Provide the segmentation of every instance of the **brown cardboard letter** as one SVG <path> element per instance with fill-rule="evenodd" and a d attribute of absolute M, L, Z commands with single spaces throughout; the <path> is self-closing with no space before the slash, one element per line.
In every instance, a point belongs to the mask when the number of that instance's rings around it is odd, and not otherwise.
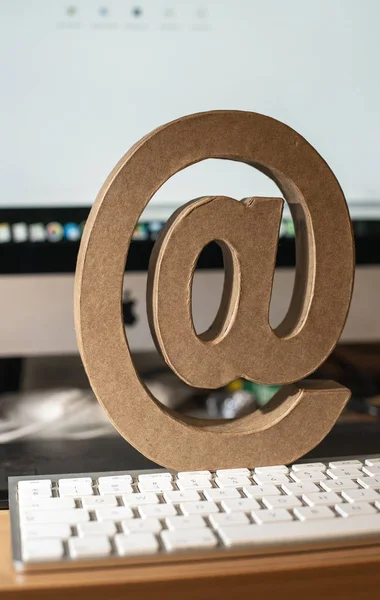
<path fill-rule="evenodd" d="M 75 291 L 75 318 L 79 350 L 94 392 L 117 429 L 127 440 L 148 457 L 165 466 L 180 470 L 207 469 L 265 465 L 291 462 L 314 447 L 331 429 L 350 396 L 349 390 L 333 382 L 304 381 L 292 383 L 314 370 L 332 351 L 343 329 L 349 308 L 353 286 L 354 250 L 350 219 L 343 193 L 332 171 L 313 147 L 296 132 L 278 121 L 259 114 L 233 111 L 217 111 L 187 116 L 157 129 L 135 145 L 114 168 L 99 194 L 86 224 L 78 258 Z M 276 331 L 270 328 L 268 317 L 282 200 L 274 198 L 252 198 L 241 202 L 223 197 L 202 198 L 184 207 L 171 219 L 154 251 L 148 289 L 149 318 L 155 339 L 166 360 L 181 377 L 192 384 L 215 387 L 241 375 L 260 382 L 287 383 L 265 408 L 241 419 L 224 422 L 193 419 L 166 409 L 147 390 L 135 369 L 126 339 L 122 318 L 121 295 L 126 257 L 135 226 L 146 205 L 162 184 L 178 171 L 207 158 L 229 159 L 246 163 L 266 173 L 278 186 L 291 211 L 295 226 L 297 264 L 294 291 L 288 313 Z M 220 310 L 209 331 L 197 337 L 192 326 L 190 292 L 194 263 L 203 246 L 213 239 L 218 240 L 224 251 L 226 282 Z"/>

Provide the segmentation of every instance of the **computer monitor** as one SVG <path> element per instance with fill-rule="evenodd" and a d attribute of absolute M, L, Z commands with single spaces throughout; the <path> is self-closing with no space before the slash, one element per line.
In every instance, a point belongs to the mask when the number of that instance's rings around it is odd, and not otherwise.
<path fill-rule="evenodd" d="M 378 172 L 380 132 L 380 89 L 377 40 L 380 5 L 376 0 L 367 0 L 364 7 L 355 0 L 320 0 L 314 3 L 301 0 L 133 0 L 72 0 L 0 0 L 1 139 L 0 143 L 0 356 L 22 356 L 77 353 L 73 321 L 73 274 L 82 228 L 93 200 L 111 168 L 132 145 L 153 128 L 185 114 L 214 109 L 236 109 L 260 112 L 284 121 L 306 137 L 330 164 L 346 194 L 354 224 L 358 265 L 352 309 L 342 338 L 347 341 L 380 339 L 378 300 L 380 288 L 380 179 Z M 235 197 L 279 195 L 273 182 L 247 165 L 211 160 L 194 166 L 174 176 L 152 200 L 134 234 L 125 277 L 124 309 L 128 338 L 133 351 L 153 349 L 145 312 L 145 283 L 150 251 L 161 225 L 180 204 L 201 195 L 218 194 Z M 207 328 L 216 312 L 223 282 L 222 258 L 214 246 L 203 253 L 194 283 L 194 321 L 198 331 Z M 271 321 L 274 326 L 286 312 L 293 284 L 294 246 L 292 223 L 287 211 L 281 229 L 275 285 L 271 306 Z"/>

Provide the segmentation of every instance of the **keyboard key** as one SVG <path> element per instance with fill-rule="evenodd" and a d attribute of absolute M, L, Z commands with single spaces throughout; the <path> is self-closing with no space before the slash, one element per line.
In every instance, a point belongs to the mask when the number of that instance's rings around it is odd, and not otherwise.
<path fill-rule="evenodd" d="M 380 464 L 378 464 L 374 466 L 364 466 L 363 468 L 363 472 L 370 476 L 376 476 L 380 475 Z"/>
<path fill-rule="evenodd" d="M 63 487 L 82 486 L 80 485 L 87 486 L 89 485 L 92 486 L 93 482 L 91 477 L 80 477 L 76 478 L 62 478 L 58 480 L 58 484 L 59 488 Z"/>
<path fill-rule="evenodd" d="M 343 467 L 356 467 L 360 468 L 362 464 L 361 460 L 354 459 L 353 460 L 349 460 L 335 461 L 329 463 L 330 470 L 331 469 L 333 469 Z"/>
<path fill-rule="evenodd" d="M 31 488 L 36 489 L 51 489 L 52 485 L 52 481 L 49 479 L 43 479 L 39 480 L 35 479 L 33 480 L 22 480 L 18 481 L 17 488 L 19 492 L 27 491 L 27 490 Z"/>
<path fill-rule="evenodd" d="M 273 484 L 267 484 L 262 486 L 256 485 L 248 486 L 244 486 L 243 491 L 247 497 L 252 498 L 261 498 L 265 495 L 266 496 L 270 496 L 281 495 L 281 490 Z"/>
<path fill-rule="evenodd" d="M 150 518 L 138 519 L 132 519 L 126 520 L 121 523 L 123 531 L 126 534 L 138 533 L 141 532 L 158 533 L 162 530 L 162 526 L 160 520 L 155 517 L 148 517 Z"/>
<path fill-rule="evenodd" d="M 250 476 L 250 470 L 247 468 L 238 468 L 234 469 L 222 469 L 216 470 L 216 476 L 220 477 L 223 476 L 240 476 L 238 475 L 246 476 Z"/>
<path fill-rule="evenodd" d="M 118 506 L 112 507 L 102 506 L 97 508 L 95 512 L 96 516 L 99 521 L 103 521 L 110 520 L 119 521 L 124 519 L 133 518 L 133 513 L 130 507 L 126 506 Z"/>
<path fill-rule="evenodd" d="M 167 503 L 177 503 L 187 501 L 200 501 L 200 496 L 198 491 L 191 489 L 187 490 L 177 490 L 165 492 L 163 493 L 164 498 Z"/>
<path fill-rule="evenodd" d="M 293 517 L 289 511 L 283 508 L 272 510 L 265 509 L 252 511 L 251 515 L 255 522 L 259 525 L 275 522 L 292 521 Z"/>
<path fill-rule="evenodd" d="M 30 487 L 19 490 L 18 495 L 20 502 L 27 498 L 48 498 L 52 496 L 52 492 L 51 488 L 47 487 Z"/>
<path fill-rule="evenodd" d="M 86 496 L 93 495 L 93 489 L 91 485 L 87 484 L 77 485 L 64 486 L 59 488 L 59 493 L 60 497 L 74 497 L 78 498 L 81 496 Z"/>
<path fill-rule="evenodd" d="M 52 495 L 52 482 L 50 479 L 46 479 L 40 480 L 35 479 L 33 480 L 20 480 L 17 485 L 18 497 L 25 497 L 34 495 L 43 497 L 44 496 L 48 497 Z"/>
<path fill-rule="evenodd" d="M 88 510 L 75 508 L 76 509 L 63 509 L 57 512 L 53 511 L 29 510 L 28 509 L 24 511 L 20 510 L 20 521 L 24 524 L 38 524 L 59 523 L 74 524 L 90 520 Z"/>
<path fill-rule="evenodd" d="M 349 466 L 347 467 L 338 467 L 330 469 L 326 472 L 328 476 L 334 479 L 341 479 L 346 477 L 352 479 L 356 479 L 361 476 L 363 476 L 363 472 L 357 468 L 353 466 Z"/>
<path fill-rule="evenodd" d="M 271 484 L 278 485 L 289 482 L 289 477 L 284 473 L 280 473 L 274 472 L 272 473 L 254 474 L 254 481 L 259 485 Z"/>
<path fill-rule="evenodd" d="M 316 492 L 320 491 L 317 485 L 309 481 L 305 481 L 301 483 L 287 483 L 282 485 L 282 489 L 289 495 L 301 495 L 307 492 Z"/>
<path fill-rule="evenodd" d="M 133 479 L 131 475 L 127 474 L 126 475 L 104 476 L 99 477 L 98 480 L 98 484 L 119 483 L 132 483 Z"/>
<path fill-rule="evenodd" d="M 139 481 L 138 486 L 140 492 L 158 492 L 173 490 L 173 486 L 171 480 L 166 478 L 160 479 L 154 479 L 152 480 L 148 479 Z"/>
<path fill-rule="evenodd" d="M 194 515 L 192 514 L 206 515 L 219 512 L 218 506 L 212 501 L 203 501 L 199 502 L 191 502 L 181 503 L 180 506 L 181 512 L 185 515 Z"/>
<path fill-rule="evenodd" d="M 36 510 L 58 510 L 71 508 L 75 508 L 75 502 L 74 498 L 70 497 L 39 497 L 27 496 L 20 499 L 20 504 L 23 509 L 26 508 Z"/>
<path fill-rule="evenodd" d="M 140 505 L 138 508 L 139 514 L 143 517 L 156 517 L 160 518 L 168 516 L 176 515 L 178 514 L 174 505 L 170 504 L 158 504 L 154 505 Z"/>
<path fill-rule="evenodd" d="M 307 507 L 295 508 L 294 511 L 295 516 L 302 521 L 310 520 L 314 519 L 322 519 L 335 518 L 335 513 L 327 506 L 320 506 L 316 507 Z"/>
<path fill-rule="evenodd" d="M 374 457 L 365 460 L 365 465 L 370 466 L 380 465 L 380 458 L 378 457 Z"/>
<path fill-rule="evenodd" d="M 372 489 L 354 489 L 352 490 L 342 490 L 342 496 L 349 502 L 372 502 L 380 500 L 380 494 L 376 491 Z"/>
<path fill-rule="evenodd" d="M 147 532 L 143 532 L 139 533 L 134 533 L 130 535 L 120 534 L 116 534 L 114 539 L 117 552 L 120 556 L 132 555 L 149 554 L 157 552 L 159 548 L 159 545 L 157 539 L 153 533 Z"/>
<path fill-rule="evenodd" d="M 133 488 L 131 484 L 125 481 L 121 482 L 109 482 L 99 483 L 98 490 L 100 495 L 115 494 L 120 495 L 124 493 L 133 493 Z"/>
<path fill-rule="evenodd" d="M 146 473 L 141 474 L 137 477 L 139 482 L 146 481 L 156 481 L 165 480 L 170 481 L 173 479 L 173 475 L 169 472 L 160 472 L 156 473 L 150 473 L 146 474 Z"/>
<path fill-rule="evenodd" d="M 19 496 L 25 496 L 30 495 L 37 492 L 48 494 L 52 489 L 52 483 L 50 479 L 46 479 L 44 480 L 22 480 L 18 482 L 17 487 L 18 492 Z"/>
<path fill-rule="evenodd" d="M 289 471 L 288 467 L 284 465 L 276 465 L 274 466 L 261 467 L 257 467 L 254 469 L 254 473 L 259 474 L 271 473 L 275 472 L 282 473 L 288 473 Z"/>
<path fill-rule="evenodd" d="M 250 522 L 247 516 L 242 512 L 236 512 L 234 513 L 219 513 L 210 515 L 209 520 L 213 527 L 217 529 L 221 526 L 236 525 L 240 525 L 249 524 Z"/>
<path fill-rule="evenodd" d="M 239 491 L 233 488 L 222 488 L 224 489 L 216 488 L 210 488 L 212 489 L 207 489 L 203 492 L 208 501 L 209 500 L 215 501 L 217 502 L 223 499 L 228 499 L 228 498 L 232 499 L 241 498 Z"/>
<path fill-rule="evenodd" d="M 204 477 L 198 477 L 194 478 L 188 478 L 190 479 L 184 478 L 177 481 L 177 485 L 180 490 L 193 489 L 198 490 L 207 489 L 212 487 L 212 482 L 208 479 Z"/>
<path fill-rule="evenodd" d="M 363 476 L 357 480 L 360 485 L 365 488 L 371 488 L 380 489 L 380 477 L 370 476 L 367 477 Z"/>
<path fill-rule="evenodd" d="M 94 495 L 92 496 L 85 496 L 81 498 L 81 501 L 83 508 L 90 509 L 96 508 L 100 506 L 109 506 L 113 507 L 118 505 L 116 497 L 111 495 L 101 496 Z"/>
<path fill-rule="evenodd" d="M 268 496 L 270 497 L 263 496 L 262 500 L 266 507 L 270 509 L 281 508 L 288 508 L 286 509 L 302 506 L 302 502 L 298 498 L 294 496 L 287 496 L 281 495 L 283 496 Z"/>
<path fill-rule="evenodd" d="M 69 524 L 65 523 L 54 523 L 50 524 L 23 525 L 21 528 L 21 535 L 22 539 L 38 539 L 55 538 L 66 539 L 71 536 L 71 528 Z"/>
<path fill-rule="evenodd" d="M 186 529 L 190 528 L 193 529 L 197 529 L 208 526 L 202 516 L 198 515 L 182 516 L 184 515 L 176 515 L 178 516 L 168 517 L 165 520 L 166 526 L 171 530 L 182 529 Z"/>
<path fill-rule="evenodd" d="M 291 467 L 294 472 L 315 470 L 324 472 L 327 468 L 325 464 L 320 462 L 315 462 L 317 463 L 303 463 L 295 464 Z"/>
<path fill-rule="evenodd" d="M 333 518 L 322 520 L 298 521 L 286 522 L 281 524 L 275 523 L 261 527 L 254 525 L 239 526 L 220 528 L 218 532 L 226 546 L 230 547 L 253 543 L 257 546 L 269 546 L 287 543 L 293 544 L 295 540 L 308 543 L 318 541 L 330 542 L 334 540 L 339 543 L 346 539 L 367 536 L 373 536 L 375 540 L 379 536 L 380 524 L 380 514 L 373 515 L 359 516 L 353 519 Z"/>
<path fill-rule="evenodd" d="M 251 485 L 252 481 L 246 476 L 242 475 L 232 475 L 228 476 L 216 477 L 215 480 L 216 485 L 220 488 L 235 487 L 242 487 L 245 485 Z"/>
<path fill-rule="evenodd" d="M 337 493 L 333 492 L 319 492 L 317 493 L 307 493 L 302 496 L 302 498 L 307 504 L 311 506 L 328 505 L 332 506 L 338 503 L 344 502 L 343 500 Z"/>
<path fill-rule="evenodd" d="M 177 550 L 181 550 L 195 548 L 203 549 L 217 546 L 218 542 L 213 532 L 206 528 L 201 528 L 197 529 L 184 529 L 172 531 L 166 530 L 161 533 L 161 538 L 166 550 L 170 551 Z"/>
<path fill-rule="evenodd" d="M 77 525 L 77 529 L 79 537 L 85 537 L 95 535 L 107 536 L 111 536 L 115 534 L 117 530 L 114 522 L 109 520 L 110 521 L 90 521 L 85 523 L 81 523 Z"/>
<path fill-rule="evenodd" d="M 201 470 L 199 471 L 192 471 L 178 472 L 177 477 L 179 479 L 193 479 L 201 477 L 202 478 L 210 479 L 212 478 L 212 474 L 210 471 L 206 470 Z"/>
<path fill-rule="evenodd" d="M 221 504 L 224 510 L 229 513 L 232 512 L 248 512 L 256 509 L 260 509 L 259 503 L 253 498 L 241 498 L 237 499 L 232 499 L 222 500 Z"/>
<path fill-rule="evenodd" d="M 368 514 L 378 514 L 375 508 L 369 504 L 364 502 L 359 502 L 353 504 L 345 503 L 336 505 L 335 508 L 339 514 L 343 517 L 348 517 L 364 515 Z"/>
<path fill-rule="evenodd" d="M 22 557 L 24 561 L 29 562 L 54 561 L 63 557 L 64 551 L 63 545 L 61 539 L 47 538 L 42 538 L 40 539 L 33 539 L 25 540 L 22 544 Z"/>
<path fill-rule="evenodd" d="M 72 558 L 86 558 L 106 556 L 111 553 L 111 545 L 108 537 L 101 535 L 94 535 L 87 537 L 73 537 L 68 540 L 68 545 L 69 553 Z"/>
<path fill-rule="evenodd" d="M 159 504 L 159 499 L 156 493 L 150 492 L 144 493 L 138 493 L 126 494 L 122 496 L 123 503 L 127 506 L 136 507 L 140 505 L 149 504 L 147 505 L 155 504 Z"/>
<path fill-rule="evenodd" d="M 341 491 L 347 489 L 358 489 L 360 486 L 354 481 L 348 478 L 332 480 L 326 480 L 321 482 L 321 486 L 328 492 L 333 491 Z"/>
<path fill-rule="evenodd" d="M 321 471 L 310 469 L 312 470 L 299 471 L 291 473 L 291 477 L 295 482 L 310 481 L 315 482 L 319 482 L 327 478 L 325 473 Z"/>

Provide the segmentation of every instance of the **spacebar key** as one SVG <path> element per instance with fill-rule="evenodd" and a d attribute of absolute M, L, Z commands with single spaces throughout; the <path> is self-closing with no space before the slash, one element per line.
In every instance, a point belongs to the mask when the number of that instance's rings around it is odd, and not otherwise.
<path fill-rule="evenodd" d="M 229 547 L 243 545 L 250 545 L 265 546 L 304 542 L 318 542 L 360 538 L 365 536 L 380 537 L 380 514 L 345 519 L 341 518 L 313 521 L 298 521 L 260 525 L 237 526 L 231 527 L 223 527 L 217 530 L 225 545 Z"/>

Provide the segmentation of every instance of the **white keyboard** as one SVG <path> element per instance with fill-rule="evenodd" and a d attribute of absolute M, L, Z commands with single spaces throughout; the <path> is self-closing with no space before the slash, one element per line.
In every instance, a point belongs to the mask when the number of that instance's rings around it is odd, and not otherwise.
<path fill-rule="evenodd" d="M 202 557 L 224 558 L 229 555 L 291 551 L 318 547 L 367 544 L 380 542 L 380 456 L 267 467 L 177 473 L 162 470 L 83 474 L 35 477 L 13 477 L 9 479 L 9 493 L 14 567 L 22 571 L 149 562 L 156 560 L 189 560 Z"/>

